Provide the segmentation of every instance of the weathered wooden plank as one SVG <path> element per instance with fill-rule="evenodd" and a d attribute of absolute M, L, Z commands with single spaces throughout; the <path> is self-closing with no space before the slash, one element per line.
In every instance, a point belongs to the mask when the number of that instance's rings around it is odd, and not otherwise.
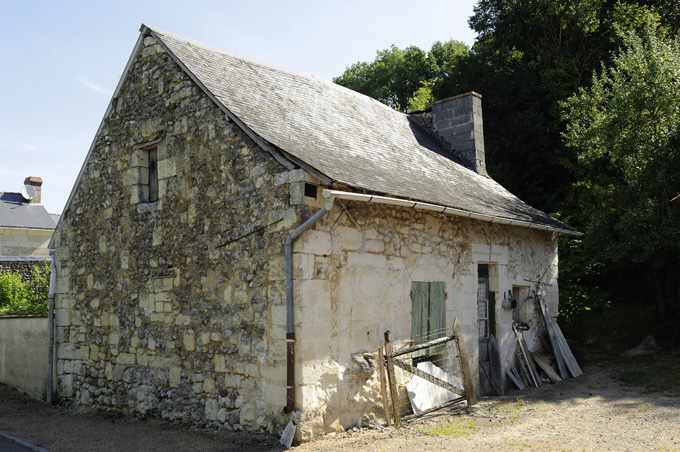
<path fill-rule="evenodd" d="M 554 356 L 555 356 L 561 378 L 566 379 L 568 376 L 565 360 L 557 343 L 557 338 L 553 327 L 553 323 L 548 313 L 544 298 L 538 296 L 541 311 L 548 333 L 552 347 Z"/>
<path fill-rule="evenodd" d="M 577 377 L 583 374 L 583 372 L 575 358 L 558 324 L 555 323 L 554 326 L 556 336 L 561 349 L 565 358 L 566 363 L 569 371 L 572 377 Z"/>
<path fill-rule="evenodd" d="M 391 336 L 388 330 L 385 334 L 385 354 L 387 365 L 387 373 L 390 392 L 390 399 L 392 410 L 392 416 L 396 426 L 401 425 L 400 416 L 396 408 L 396 400 L 398 396 L 396 389 L 396 380 L 392 355 L 391 342 Z"/>
<path fill-rule="evenodd" d="M 479 363 L 480 370 L 481 370 L 486 379 L 490 384 L 494 391 L 497 396 L 501 395 L 498 390 L 489 374 L 482 363 Z M 489 363 L 485 363 L 483 364 L 487 364 Z"/>
<path fill-rule="evenodd" d="M 432 282 L 430 285 L 429 319 L 428 339 L 433 339 L 443 334 L 446 329 L 446 284 L 443 282 Z M 445 345 L 440 345 L 432 348 L 429 352 L 429 354 L 442 354 L 445 350 Z"/>
<path fill-rule="evenodd" d="M 544 359 L 536 352 L 531 352 L 532 356 L 534 360 L 539 366 L 543 370 L 553 383 L 557 383 L 563 381 L 560 377 Z"/>
<path fill-rule="evenodd" d="M 404 421 L 416 418 L 430 413 L 447 407 L 465 401 L 466 399 L 465 397 L 461 397 L 449 401 L 439 406 L 428 409 L 420 412 L 421 413 L 416 413 L 403 416 L 402 419 Z"/>
<path fill-rule="evenodd" d="M 516 367 L 512 367 L 514 368 L 511 368 L 511 371 L 518 381 L 523 384 L 524 388 L 527 386 L 526 383 L 522 378 Z"/>
<path fill-rule="evenodd" d="M 459 395 L 463 394 L 465 390 L 450 383 L 440 379 L 417 368 L 405 362 L 398 359 L 393 359 L 393 364 L 413 374 L 449 391 Z"/>
<path fill-rule="evenodd" d="M 499 350 L 498 347 L 498 343 L 494 335 L 490 333 L 488 345 L 490 376 L 490 380 L 498 396 L 503 396 L 502 378 L 502 374 Z"/>
<path fill-rule="evenodd" d="M 526 374 L 529 381 L 533 386 L 538 387 L 542 385 L 542 382 L 534 365 L 530 357 L 528 348 L 522 334 L 520 330 L 514 327 L 513 326 L 517 340 L 520 352 L 521 359 L 520 360 L 521 364 L 525 367 Z"/>
<path fill-rule="evenodd" d="M 519 365 L 519 374 L 525 386 L 533 385 L 532 381 L 528 374 L 528 370 L 526 368 L 526 364 L 523 362 L 523 358 L 519 349 L 516 353 L 516 358 Z"/>
<path fill-rule="evenodd" d="M 568 369 L 568 365 L 565 358 L 564 353 L 559 343 L 555 330 L 555 326 L 554 322 L 550 321 L 549 326 L 550 337 L 553 344 L 553 349 L 555 358 L 558 365 L 559 372 L 562 378 L 565 379 L 569 377 Z"/>
<path fill-rule="evenodd" d="M 385 377 L 384 373 L 385 371 L 384 353 L 382 347 L 379 347 L 378 354 L 379 352 L 379 373 L 381 389 L 381 393 L 383 401 L 386 423 L 387 427 L 391 426 L 390 404 L 387 395 Z"/>
<path fill-rule="evenodd" d="M 518 378 L 511 370 L 507 370 L 506 373 L 507 377 L 512 381 L 519 390 L 524 390 L 525 388 L 524 384 L 523 383 L 520 378 Z"/>
<path fill-rule="evenodd" d="M 440 338 L 430 341 L 426 343 L 411 347 L 394 352 L 392 355 L 394 358 L 410 353 L 424 349 L 437 345 L 443 344 L 456 338 L 452 335 L 453 336 L 448 336 Z"/>
<path fill-rule="evenodd" d="M 530 351 L 524 339 L 522 334 L 520 339 L 524 352 L 524 356 L 526 357 L 529 368 L 537 382 L 537 386 L 541 386 L 543 383 L 541 379 L 537 369 L 533 361 L 530 356 Z"/>
<path fill-rule="evenodd" d="M 544 347 L 549 354 L 554 357 L 554 355 L 552 355 L 552 348 L 550 344 L 548 338 L 547 340 L 544 334 L 539 334 L 539 338 Z"/>
<path fill-rule="evenodd" d="M 465 395 L 469 406 L 476 404 L 476 393 L 469 364 L 468 354 L 466 349 L 465 340 L 460 322 L 455 317 L 453 327 L 455 339 L 459 354 L 458 353 L 461 368 L 463 375 L 463 383 L 465 387 Z"/>
<path fill-rule="evenodd" d="M 428 333 L 430 332 L 429 325 L 429 283 L 414 281 L 411 284 L 411 339 L 416 341 L 429 339 Z M 417 352 L 411 351 L 413 359 L 427 354 L 423 351 Z"/>

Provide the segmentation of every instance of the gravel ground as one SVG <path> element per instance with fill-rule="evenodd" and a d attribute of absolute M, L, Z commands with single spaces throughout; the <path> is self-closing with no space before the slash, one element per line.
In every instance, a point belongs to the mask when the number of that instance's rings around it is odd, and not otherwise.
<path fill-rule="evenodd" d="M 407 423 L 401 428 L 369 427 L 332 435 L 292 448 L 295 452 L 327 451 L 484 451 L 680 451 L 680 398 L 658 393 L 645 393 L 642 389 L 623 386 L 614 378 L 621 368 L 588 367 L 582 377 L 557 384 L 509 392 L 503 397 L 485 398 L 471 410 L 451 409 Z M 191 428 L 156 420 L 128 418 L 102 413 L 50 406 L 33 400 L 5 386 L 0 384 L 0 430 L 52 452 L 71 451 L 246 451 L 259 452 L 283 450 L 277 439 L 267 435 L 250 435 Z M 442 424 L 469 425 L 471 420 L 477 428 L 461 436 L 433 436 L 422 432 Z"/>

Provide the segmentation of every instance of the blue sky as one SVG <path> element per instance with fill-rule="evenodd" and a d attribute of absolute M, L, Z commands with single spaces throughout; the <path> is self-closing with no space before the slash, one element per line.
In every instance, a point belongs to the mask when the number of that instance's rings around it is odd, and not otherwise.
<path fill-rule="evenodd" d="M 377 51 L 394 44 L 402 48 L 413 44 L 427 51 L 435 41 L 459 40 L 471 45 L 476 37 L 466 24 L 476 0 L 423 0 L 419 2 L 396 0 L 348 0 L 337 2 L 292 0 L 258 1 L 167 0 L 163 1 L 115 0 L 111 2 L 55 0 L 0 0 L 0 172 L 0 191 L 20 191 L 26 176 L 40 176 L 43 180 L 42 202 L 51 213 L 61 213 L 68 198 L 103 115 L 136 41 L 142 23 L 196 40 L 235 53 L 330 80 L 357 61 L 373 61 Z"/>

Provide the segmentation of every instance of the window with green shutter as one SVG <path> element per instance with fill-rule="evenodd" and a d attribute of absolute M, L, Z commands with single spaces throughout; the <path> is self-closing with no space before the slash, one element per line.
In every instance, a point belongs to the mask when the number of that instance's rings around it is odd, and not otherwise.
<path fill-rule="evenodd" d="M 412 282 L 412 332 L 411 337 L 415 344 L 422 343 L 445 336 L 445 298 L 445 282 Z M 443 345 L 439 345 L 413 354 L 414 358 L 426 355 L 432 355 L 441 353 L 445 350 Z"/>

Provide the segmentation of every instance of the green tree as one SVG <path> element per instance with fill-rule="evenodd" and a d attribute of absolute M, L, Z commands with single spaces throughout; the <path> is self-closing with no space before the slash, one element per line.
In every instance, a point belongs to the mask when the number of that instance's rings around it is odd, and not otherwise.
<path fill-rule="evenodd" d="M 11 311 L 14 306 L 27 304 L 30 298 L 30 292 L 26 285 L 22 280 L 21 275 L 17 272 L 4 271 L 6 272 L 0 273 L 0 314 L 11 315 Z"/>
<path fill-rule="evenodd" d="M 50 267 L 45 261 L 40 265 L 33 265 L 31 282 L 23 282 L 21 275 L 17 272 L 6 271 L 0 274 L 0 315 L 45 315 L 48 311 L 48 299 L 50 276 Z"/>
<path fill-rule="evenodd" d="M 571 207 L 561 202 L 568 197 L 574 177 L 573 168 L 574 152 L 563 145 L 561 138 L 563 127 L 559 105 L 580 87 L 589 85 L 591 72 L 599 67 L 601 61 L 608 62 L 611 54 L 620 44 L 616 29 L 638 27 L 646 10 L 634 5 L 597 0 L 581 0 L 573 2 L 556 2 L 552 0 L 536 0 L 521 2 L 514 0 L 479 0 L 469 21 L 472 29 L 478 33 L 478 39 L 467 57 L 459 59 L 455 68 L 435 83 L 432 90 L 435 99 L 442 99 L 462 92 L 475 91 L 483 94 L 484 112 L 485 146 L 487 157 L 487 169 L 493 178 L 529 204 L 550 212 Z"/>
<path fill-rule="evenodd" d="M 567 127 L 564 136 L 567 144 L 577 152 L 580 181 L 573 186 L 581 210 L 573 217 L 585 226 L 583 253 L 600 268 L 600 274 L 605 276 L 620 275 L 619 282 L 635 274 L 635 281 L 649 283 L 655 295 L 660 310 L 664 310 L 666 299 L 680 299 L 680 209 L 670 207 L 668 200 L 680 192 L 680 40 L 671 38 L 655 21 L 655 15 L 647 15 L 646 24 L 640 32 L 622 32 L 624 48 L 613 57 L 612 65 L 593 77 L 590 87 L 580 89 L 578 93 L 562 104 Z"/>
<path fill-rule="evenodd" d="M 428 53 L 415 46 L 400 49 L 394 45 L 389 49 L 378 51 L 375 60 L 371 62 L 361 62 L 353 64 L 340 76 L 332 80 L 336 83 L 371 97 L 399 111 L 410 111 L 423 108 L 432 100 L 431 87 L 434 82 L 443 76 L 443 68 L 460 56 L 468 53 L 469 49 L 464 43 L 456 41 L 449 41 L 444 43 L 436 42 Z"/>

